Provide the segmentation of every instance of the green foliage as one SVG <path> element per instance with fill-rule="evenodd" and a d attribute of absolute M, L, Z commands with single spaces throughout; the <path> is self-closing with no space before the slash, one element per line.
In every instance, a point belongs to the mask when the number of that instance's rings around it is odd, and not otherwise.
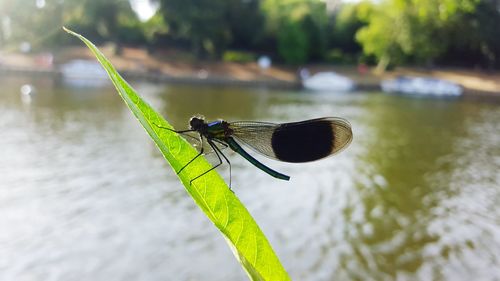
<path fill-rule="evenodd" d="M 159 0 L 160 4 L 160 13 L 163 17 L 169 29 L 168 35 L 171 39 L 189 41 L 192 50 L 198 58 L 210 57 L 219 59 L 227 47 L 242 48 L 248 48 L 256 45 L 258 41 L 262 39 L 263 32 L 261 32 L 264 20 L 263 16 L 260 10 L 260 1 L 222 0 Z"/>
<path fill-rule="evenodd" d="M 326 51 L 327 38 L 326 31 L 326 22 L 319 23 L 309 14 L 302 19 L 301 23 L 301 27 L 302 31 L 306 36 L 308 45 L 307 52 L 307 61 L 312 60 L 318 61 L 323 59 Z"/>
<path fill-rule="evenodd" d="M 37 7 L 35 0 L 0 0 L 0 23 L 8 18 L 10 28 L 0 27 L 0 44 L 18 45 L 19 42 L 26 41 L 30 42 L 33 47 L 59 46 L 61 42 L 67 41 L 61 35 L 60 30 L 61 26 L 66 25 L 86 31 L 92 39 L 101 42 L 109 39 L 119 44 L 122 38 L 126 41 L 144 41 L 140 30 L 139 23 L 128 1 L 118 0 L 105 0 L 101 1 L 91 0 L 84 0 L 45 1 L 45 4 Z"/>
<path fill-rule="evenodd" d="M 483 0 L 477 6 L 475 12 L 467 12 L 455 17 L 451 23 L 446 29 L 448 41 L 453 42 L 444 55 L 439 58 L 442 63 L 452 63 L 455 65 L 473 67 L 481 66 L 487 68 L 500 67 L 500 37 L 498 32 L 500 25 L 500 12 L 498 9 L 500 6 L 500 0 Z"/>
<path fill-rule="evenodd" d="M 285 62 L 289 64 L 301 64 L 307 61 L 309 44 L 307 37 L 300 24 L 295 22 L 288 22 L 282 26 L 281 32 L 278 35 L 278 52 Z"/>
<path fill-rule="evenodd" d="M 367 0 L 352 4 L 340 4 L 335 11 L 327 11 L 324 0 L 153 0 L 160 4 L 160 10 L 148 22 L 140 22 L 127 0 L 83 0 L 45 1 L 45 7 L 37 7 L 35 0 L 0 0 L 0 48 L 7 50 L 17 50 L 20 42 L 28 41 L 35 50 L 68 44 L 68 38 L 58 32 L 60 26 L 65 25 L 80 30 L 95 42 L 113 41 L 119 47 L 124 44 L 147 45 L 152 52 L 156 48 L 176 48 L 178 52 L 191 52 L 191 58 L 223 58 L 226 50 L 240 50 L 272 56 L 278 62 L 293 64 L 328 61 L 338 62 L 341 58 L 376 59 L 380 70 L 390 65 L 408 64 L 431 65 L 435 63 L 469 66 L 500 67 L 500 52 L 498 30 L 500 15 L 500 0 Z M 230 60 L 241 60 L 230 53 L 224 58 Z M 343 56 L 338 55 L 330 50 L 340 50 Z"/>
<path fill-rule="evenodd" d="M 129 17 L 124 14 L 120 14 L 118 18 L 118 24 L 119 28 L 117 28 L 116 32 L 116 36 L 121 43 L 132 45 L 140 45 L 146 43 L 146 37 L 141 22 L 135 17 Z"/>
<path fill-rule="evenodd" d="M 328 51 L 325 56 L 325 61 L 335 64 L 348 64 L 352 65 L 357 63 L 356 59 L 355 59 L 354 55 L 347 53 L 344 52 L 340 49 L 333 49 L 329 51 Z"/>
<path fill-rule="evenodd" d="M 169 34 L 174 38 L 178 38 L 190 41 L 192 53 L 201 58 L 208 55 L 212 57 L 220 57 L 230 40 L 229 27 L 226 21 L 224 20 L 226 11 L 224 0 L 205 0 L 201 1 L 195 0 L 160 0 L 160 11 L 169 27 Z"/>
<path fill-rule="evenodd" d="M 261 230 L 249 213 L 236 196 L 229 189 L 218 173 L 214 170 L 191 184 L 189 180 L 212 167 L 203 157 L 201 157 L 185 168 L 179 176 L 186 190 L 196 203 L 219 230 L 233 251 L 235 255 L 247 273 L 251 280 L 289 280 L 288 276 Z M 163 117 L 147 104 L 117 72 L 111 64 L 104 56 L 92 43 L 82 36 L 71 31 L 66 31 L 82 40 L 91 50 L 107 72 L 121 97 L 154 142 L 174 171 L 178 170 L 198 153 L 187 141 L 178 134 L 158 127 L 160 126 L 172 128 Z"/>
<path fill-rule="evenodd" d="M 35 1 L 27 0 L 19 0 L 15 1 L 5 0 L 0 0 L 0 47 L 16 48 L 20 42 L 29 42 L 34 49 L 40 46 L 53 46 L 57 44 L 53 41 L 57 33 L 59 33 L 61 24 L 63 20 L 62 16 L 63 4 L 59 3 L 52 5 L 47 5 L 42 8 L 37 7 Z"/>
<path fill-rule="evenodd" d="M 334 49 L 339 50 L 346 54 L 358 55 L 362 50 L 360 45 L 356 40 L 355 35 L 358 30 L 367 24 L 363 20 L 372 9 L 373 5 L 367 1 L 354 4 L 344 4 L 338 13 L 333 16 L 333 26 L 331 31 L 329 40 L 330 42 L 330 46 L 334 46 Z M 327 55 L 331 58 L 331 54 Z"/>
<path fill-rule="evenodd" d="M 164 18 L 160 13 L 157 13 L 149 19 L 141 24 L 141 28 L 142 28 L 145 39 L 148 45 L 155 45 L 158 39 L 167 35 L 169 31 L 168 25 L 165 23 Z"/>
<path fill-rule="evenodd" d="M 226 51 L 223 56 L 223 60 L 229 62 L 236 62 L 243 63 L 254 62 L 257 60 L 257 56 L 254 53 L 241 51 Z"/>
<path fill-rule="evenodd" d="M 373 54 L 379 59 L 379 69 L 385 68 L 390 62 L 401 62 L 405 60 L 412 60 L 417 63 L 428 63 L 440 55 L 448 48 L 450 43 L 446 38 L 446 27 L 452 23 L 457 15 L 474 12 L 476 6 L 479 0 L 466 0 L 462 1 L 446 0 L 415 0 L 411 1 L 397 0 L 387 0 L 375 6 L 373 12 L 367 14 L 365 19 L 369 24 L 360 29 L 355 37 L 362 44 L 365 54 Z M 437 43 L 436 38 L 444 39 Z"/>
<path fill-rule="evenodd" d="M 368 55 L 373 55 L 378 58 L 379 62 L 383 69 L 385 69 L 391 60 L 396 60 L 402 57 L 402 51 L 400 46 L 396 43 L 399 29 L 403 29 L 401 16 L 396 9 L 389 9 L 387 2 L 383 5 L 373 7 L 373 12 L 365 14 L 366 18 L 362 19 L 367 21 L 368 25 L 359 30 L 356 35 L 356 39 L 362 44 L 364 53 Z"/>
<path fill-rule="evenodd" d="M 91 34 L 95 35 L 96 39 L 102 42 L 110 40 L 115 44 L 114 50 L 115 54 L 122 54 L 122 43 L 133 43 L 137 44 L 145 39 L 138 25 L 139 24 L 135 14 L 132 10 L 129 2 L 120 0 L 89 1 L 83 1 L 69 0 L 74 3 L 73 9 L 82 11 L 75 16 L 69 25 L 73 28 L 79 28 L 80 26 Z"/>
<path fill-rule="evenodd" d="M 249 50 L 258 47 L 264 38 L 264 26 L 265 18 L 260 7 L 260 0 L 228 0 L 226 10 L 227 25 L 229 26 L 230 34 L 230 38 L 229 48 L 242 49 Z"/>
<path fill-rule="evenodd" d="M 272 37 L 277 38 L 277 50 L 278 54 L 286 63 L 295 64 L 304 63 L 312 59 L 320 60 L 324 57 L 327 41 L 327 29 L 328 19 L 324 2 L 317 0 L 265 0 L 262 6 L 266 19 L 266 32 Z"/>

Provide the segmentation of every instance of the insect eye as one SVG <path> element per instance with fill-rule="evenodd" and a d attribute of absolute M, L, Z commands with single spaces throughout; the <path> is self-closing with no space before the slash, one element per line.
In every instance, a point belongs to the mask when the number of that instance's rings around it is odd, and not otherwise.
<path fill-rule="evenodd" d="M 195 129 L 200 127 L 204 124 L 204 120 L 202 118 L 198 117 L 192 117 L 190 120 L 189 124 L 192 129 Z"/>

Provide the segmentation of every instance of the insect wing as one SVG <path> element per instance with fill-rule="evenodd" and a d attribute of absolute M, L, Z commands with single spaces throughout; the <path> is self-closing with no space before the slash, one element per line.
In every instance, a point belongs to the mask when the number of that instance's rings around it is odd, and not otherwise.
<path fill-rule="evenodd" d="M 331 126 L 334 132 L 334 142 L 332 148 L 332 155 L 340 152 L 349 146 L 353 139 L 353 135 L 352 130 L 350 123 L 346 120 L 341 118 L 329 118 L 330 123 L 331 121 Z"/>
<path fill-rule="evenodd" d="M 254 122 L 239 122 L 231 123 L 234 137 L 243 142 L 257 152 L 262 154 L 268 157 L 282 161 L 297 163 L 314 161 L 334 154 L 339 152 L 349 145 L 352 140 L 352 133 L 350 124 L 345 120 L 341 118 L 327 117 L 296 122 L 279 124 Z"/>
<path fill-rule="evenodd" d="M 256 152 L 261 154 L 270 158 L 279 160 L 274 153 L 272 146 L 272 138 L 273 134 L 280 124 L 270 123 L 266 122 L 244 121 L 239 121 L 237 122 L 231 122 L 230 127 L 233 131 L 232 136 Z"/>

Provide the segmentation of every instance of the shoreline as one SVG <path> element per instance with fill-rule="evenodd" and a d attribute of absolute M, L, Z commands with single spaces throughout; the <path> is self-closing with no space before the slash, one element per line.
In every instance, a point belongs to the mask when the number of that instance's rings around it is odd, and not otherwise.
<path fill-rule="evenodd" d="M 177 77 L 161 74 L 127 71 L 117 71 L 127 80 L 140 80 L 155 83 L 166 83 L 192 85 L 224 86 L 247 87 L 260 87 L 272 89 L 289 90 L 301 90 L 302 86 L 299 81 L 271 80 L 238 80 L 225 77 L 213 77 L 201 78 L 194 76 L 177 76 Z M 46 77 L 50 77 L 59 80 L 62 76 L 61 72 L 57 70 L 52 70 L 20 67 L 22 68 L 0 66 L 0 75 L 4 74 L 9 75 L 22 75 Z M 493 101 L 500 102 L 500 92 L 483 91 L 475 89 L 469 89 L 464 87 L 464 91 L 461 98 L 472 100 Z M 379 83 L 365 83 L 357 83 L 354 92 L 375 92 L 382 91 Z"/>
<path fill-rule="evenodd" d="M 200 85 L 225 86 L 252 87 L 263 87 L 273 89 L 286 89 L 297 90 L 301 89 L 301 85 L 298 81 L 274 80 L 243 80 L 233 79 L 229 77 L 210 77 L 202 78 L 195 76 L 172 76 L 159 73 L 153 73 L 139 72 L 127 70 L 116 70 L 127 80 L 140 80 L 155 83 L 189 84 Z M 17 67 L 10 67 L 0 66 L 0 75 L 20 75 L 46 77 L 57 79 L 62 77 L 61 71 L 57 70 Z"/>
<path fill-rule="evenodd" d="M 297 77 L 297 68 L 274 66 L 262 71 L 256 63 L 208 62 L 199 62 L 193 63 L 174 60 L 167 60 L 149 55 L 144 51 L 139 49 L 126 49 L 121 56 L 115 56 L 109 48 L 103 47 L 102 49 L 107 57 L 111 60 L 121 75 L 128 80 L 140 80 L 161 83 L 248 87 L 262 87 L 274 89 L 280 89 L 299 90 L 303 87 Z M 381 74 L 375 74 L 372 70 L 360 75 L 355 66 L 313 65 L 304 66 L 312 73 L 323 71 L 334 71 L 351 79 L 356 83 L 356 91 L 381 91 L 380 82 L 384 79 L 389 79 L 400 75 L 428 77 L 447 80 L 459 84 L 463 87 L 463 98 L 500 101 L 500 72 L 488 73 L 465 69 L 435 69 L 431 70 L 415 68 L 401 68 Z M 84 48 L 71 48 L 58 53 L 58 57 L 54 59 L 57 63 L 50 63 L 50 66 L 40 66 L 40 58 L 34 55 L 14 54 L 0 54 L 0 75 L 25 75 L 61 77 L 62 75 L 57 66 L 73 59 L 83 59 L 94 60 L 93 56 Z"/>

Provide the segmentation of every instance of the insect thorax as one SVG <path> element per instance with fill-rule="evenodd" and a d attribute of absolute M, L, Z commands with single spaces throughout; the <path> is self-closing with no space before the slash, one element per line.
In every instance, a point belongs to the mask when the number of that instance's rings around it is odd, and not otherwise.
<path fill-rule="evenodd" d="M 229 127 L 229 123 L 225 121 L 221 120 L 220 120 L 209 123 L 208 126 L 207 133 L 208 133 L 210 137 L 220 139 L 225 139 L 230 136 L 233 132 L 231 128 Z"/>

